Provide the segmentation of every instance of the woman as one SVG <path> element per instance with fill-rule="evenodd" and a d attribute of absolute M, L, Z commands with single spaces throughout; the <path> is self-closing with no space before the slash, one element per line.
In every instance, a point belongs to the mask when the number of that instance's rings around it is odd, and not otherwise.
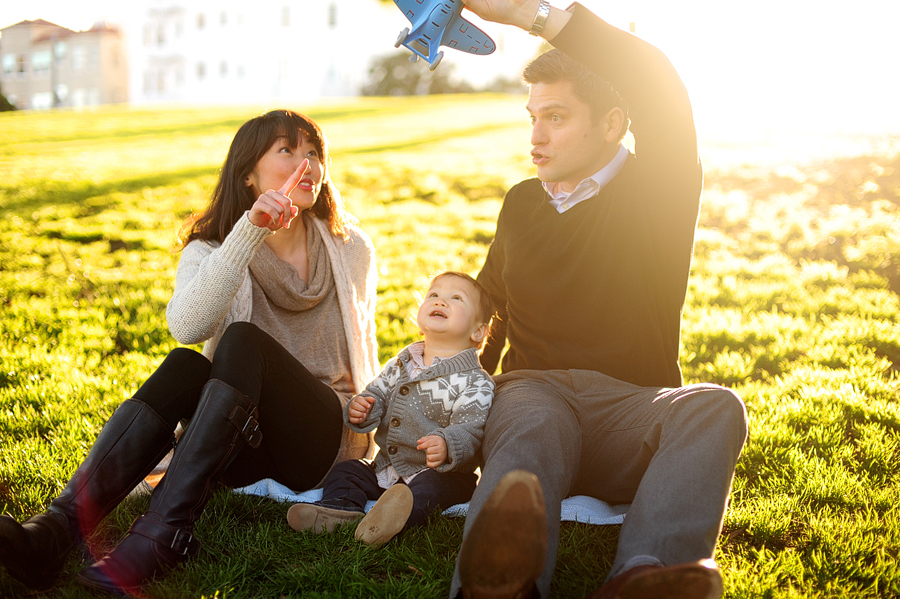
<path fill-rule="evenodd" d="M 342 427 L 342 410 L 347 401 L 379 372 L 374 327 L 376 276 L 373 247 L 367 235 L 351 224 L 327 172 L 327 145 L 319 127 L 307 117 L 283 109 L 247 121 L 235 135 L 210 204 L 203 213 L 187 222 L 182 233 L 183 249 L 167 314 L 170 331 L 181 344 L 205 342 L 202 355 L 185 347 L 174 350 L 134 395 L 117 409 L 63 492 L 46 510 L 21 525 L 7 516 L 0 518 L 0 559 L 13 577 L 36 589 L 53 585 L 68 554 L 152 469 L 173 446 L 175 425 L 184 417 L 192 422 L 178 443 L 167 472 L 152 495 L 148 511 L 134 522 L 126 538 L 108 556 L 78 574 L 80 583 L 116 592 L 135 592 L 158 572 L 195 556 L 200 546 L 191 531 L 218 482 L 239 487 L 269 476 L 298 491 L 318 485 L 334 462 L 370 453 L 370 438 Z"/>

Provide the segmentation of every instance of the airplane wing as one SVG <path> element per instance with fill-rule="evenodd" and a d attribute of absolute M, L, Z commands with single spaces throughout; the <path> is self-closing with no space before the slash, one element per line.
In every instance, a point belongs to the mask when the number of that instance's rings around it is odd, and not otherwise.
<path fill-rule="evenodd" d="M 495 45 L 492 39 L 484 32 L 461 16 L 457 16 L 455 20 L 445 29 L 441 44 L 465 52 L 483 55 L 490 54 L 495 51 Z M 395 0 L 399 5 L 403 3 L 410 4 L 417 4 L 416 0 Z"/>
<path fill-rule="evenodd" d="M 423 5 L 423 1 L 413 0 L 394 0 L 395 5 L 401 10 L 408 19 L 412 23 L 416 14 Z"/>

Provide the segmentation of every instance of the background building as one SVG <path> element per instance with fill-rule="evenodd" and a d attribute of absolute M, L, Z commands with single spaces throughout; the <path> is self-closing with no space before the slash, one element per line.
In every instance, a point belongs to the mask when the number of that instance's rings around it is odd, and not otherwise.
<path fill-rule="evenodd" d="M 134 18 L 126 24 L 131 72 L 130 90 L 133 104 L 167 102 L 209 104 L 297 102 L 332 96 L 356 96 L 367 77 L 373 48 L 380 46 L 392 49 L 396 16 L 402 17 L 393 5 L 366 0 L 255 0 L 251 3 L 227 0 L 213 4 L 199 0 L 144 0 L 134 12 Z"/>
<path fill-rule="evenodd" d="M 54 107 L 80 107 L 128 102 L 128 71 L 122 33 L 119 28 L 100 22 L 87 31 L 74 31 L 43 20 L 21 21 L 0 31 L 0 55 L 2 91 L 11 103 L 21 109 L 44 109 Z"/>
<path fill-rule="evenodd" d="M 376 0 L 226 0 L 211 4 L 203 0 L 138 0 L 115 4 L 111 13 L 101 13 L 115 28 L 101 22 L 86 31 L 74 31 L 43 20 L 22 21 L 0 30 L 0 53 L 2 60 L 1 91 L 19 108 L 36 109 L 127 102 L 134 104 L 223 104 L 296 105 L 324 98 L 358 96 L 369 81 L 374 60 L 390 55 L 410 56 L 408 50 L 393 45 L 401 28 L 411 25 L 393 3 Z M 538 40 L 521 32 L 509 32 L 493 24 L 486 25 L 468 12 L 465 16 L 484 29 L 497 42 L 497 51 L 489 56 L 475 56 L 447 49 L 438 73 L 462 90 L 462 81 L 479 90 L 501 76 L 517 81 L 525 63 L 536 54 Z M 401 61 L 402 69 L 413 69 L 428 80 L 432 75 L 423 61 L 411 66 Z"/>

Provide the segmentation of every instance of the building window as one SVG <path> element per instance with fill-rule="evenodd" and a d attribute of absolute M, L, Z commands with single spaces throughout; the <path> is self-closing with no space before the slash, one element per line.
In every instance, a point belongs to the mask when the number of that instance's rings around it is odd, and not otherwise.
<path fill-rule="evenodd" d="M 162 22 L 158 25 L 156 39 L 157 46 L 161 46 L 165 44 L 165 30 L 164 25 Z"/>
<path fill-rule="evenodd" d="M 59 103 L 63 103 L 67 101 L 69 96 L 69 87 L 65 84 L 58 84 L 55 89 L 56 98 Z"/>
<path fill-rule="evenodd" d="M 290 26 L 290 6 L 284 6 L 282 10 L 282 24 L 285 28 Z"/>
<path fill-rule="evenodd" d="M 220 16 L 220 24 L 223 26 L 227 25 L 227 14 L 224 10 Z"/>
<path fill-rule="evenodd" d="M 205 18 L 204 16 L 201 12 L 197 17 L 197 29 L 200 30 L 204 29 L 205 25 Z"/>
<path fill-rule="evenodd" d="M 143 31 L 143 42 L 145 47 L 151 45 L 152 35 L 152 26 L 149 24 L 145 24 Z"/>
<path fill-rule="evenodd" d="M 197 66 L 197 79 L 200 80 L 204 79 L 205 75 L 205 71 L 206 71 L 204 63 L 198 63 Z"/>
<path fill-rule="evenodd" d="M 220 64 L 220 76 L 223 78 L 227 77 L 228 73 L 228 65 L 226 61 L 222 61 Z"/>
<path fill-rule="evenodd" d="M 7 54 L 2 57 L 2 66 L 4 74 L 12 74 L 15 70 L 16 60 L 16 56 L 13 54 Z"/>
<path fill-rule="evenodd" d="M 32 109 L 47 109 L 52 108 L 53 104 L 52 92 L 40 92 L 32 95 L 31 106 Z"/>
<path fill-rule="evenodd" d="M 328 18 L 328 25 L 332 28 L 336 27 L 337 23 L 337 7 L 336 3 L 332 3 L 329 5 Z"/>
<path fill-rule="evenodd" d="M 100 64 L 100 48 L 97 46 L 93 46 L 88 49 L 88 64 L 89 68 L 94 69 L 99 68 Z"/>
<path fill-rule="evenodd" d="M 86 67 L 87 61 L 87 55 L 86 48 L 82 46 L 73 46 L 72 51 L 72 66 L 73 70 L 80 70 Z"/>
<path fill-rule="evenodd" d="M 67 58 L 67 43 L 59 41 L 55 44 L 54 49 L 54 53 L 57 64 L 58 64 Z"/>
<path fill-rule="evenodd" d="M 16 57 L 16 72 L 20 74 L 26 73 L 27 69 L 27 62 L 25 54 L 18 54 Z"/>
<path fill-rule="evenodd" d="M 38 73 L 49 72 L 51 65 L 51 54 L 50 50 L 44 50 L 40 51 L 35 51 L 32 56 L 33 71 L 37 74 Z"/>

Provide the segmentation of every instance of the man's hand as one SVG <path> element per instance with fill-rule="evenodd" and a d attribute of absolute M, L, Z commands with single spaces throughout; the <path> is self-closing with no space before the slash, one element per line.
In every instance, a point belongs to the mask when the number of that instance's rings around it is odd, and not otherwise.
<path fill-rule="evenodd" d="M 436 435 L 428 435 L 417 440 L 417 449 L 426 451 L 426 467 L 435 468 L 441 465 L 447 460 L 448 452 L 446 442 L 443 437 Z"/>
<path fill-rule="evenodd" d="M 481 18 L 488 21 L 517 26 L 527 31 L 530 29 L 541 0 L 463 0 L 464 5 Z"/>
<path fill-rule="evenodd" d="M 348 408 L 348 419 L 350 423 L 358 425 L 365 422 L 374 404 L 375 400 L 373 397 L 357 395 L 358 396 L 353 397 Z"/>
<path fill-rule="evenodd" d="M 306 158 L 298 167 L 279 190 L 269 190 L 260 195 L 249 211 L 248 218 L 254 225 L 276 231 L 281 228 L 290 228 L 290 223 L 300 210 L 293 205 L 289 195 L 294 190 L 304 174 L 309 169 L 309 162 Z"/>
<path fill-rule="evenodd" d="M 526 31 L 531 31 L 541 0 L 463 0 L 464 6 L 484 20 L 518 27 Z M 540 35 L 547 40 L 552 40 L 567 23 L 572 13 L 551 6 L 551 12 Z"/>

